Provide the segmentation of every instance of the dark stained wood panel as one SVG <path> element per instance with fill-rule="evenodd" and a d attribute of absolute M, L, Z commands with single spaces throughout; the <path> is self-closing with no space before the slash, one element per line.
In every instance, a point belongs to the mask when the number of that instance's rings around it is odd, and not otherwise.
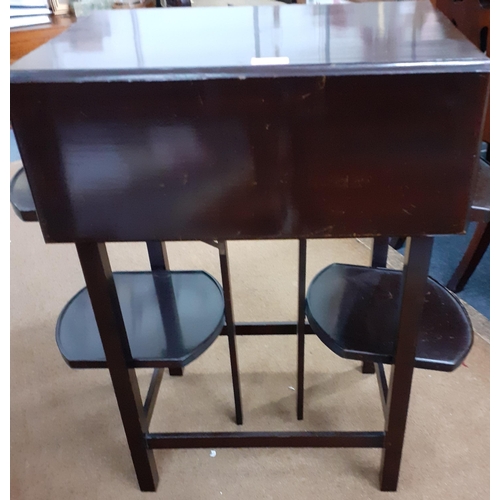
<path fill-rule="evenodd" d="M 141 240 L 291 238 L 414 235 L 459 233 L 464 231 L 476 167 L 490 62 L 447 19 L 425 1 L 408 1 L 326 6 L 279 6 L 281 25 L 263 28 L 268 8 L 206 9 L 206 26 L 200 34 L 210 31 L 212 12 L 224 12 L 231 21 L 215 41 L 193 36 L 186 45 L 182 65 L 169 44 L 147 44 L 144 30 L 137 31 L 137 51 L 131 54 L 124 45 L 119 51 L 114 21 L 149 19 L 153 33 L 157 28 L 148 11 L 106 13 L 92 16 L 52 42 L 53 57 L 43 48 L 20 61 L 12 72 L 12 120 L 46 242 Z M 229 45 L 229 32 L 249 15 L 260 31 L 240 34 L 253 48 L 248 54 L 238 43 L 207 61 L 201 58 L 204 42 Z M 269 56 L 270 40 L 283 40 L 275 48 L 295 47 L 298 53 L 288 52 L 292 65 L 250 65 L 250 55 Z M 157 14 L 167 25 L 175 21 L 187 28 L 200 20 L 194 9 L 162 9 Z M 300 46 L 291 42 L 298 30 L 306 34 Z"/>

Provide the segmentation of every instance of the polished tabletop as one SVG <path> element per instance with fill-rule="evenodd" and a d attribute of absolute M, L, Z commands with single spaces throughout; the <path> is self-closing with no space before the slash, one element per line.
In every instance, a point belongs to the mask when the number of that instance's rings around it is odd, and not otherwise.
<path fill-rule="evenodd" d="M 346 3 L 330 5 L 296 5 L 175 9 L 149 9 L 97 11 L 81 19 L 67 31 L 15 63 L 11 68 L 11 82 L 170 80 L 282 76 L 450 72 L 465 71 L 488 71 L 490 61 L 460 33 L 445 16 L 434 9 L 429 0 Z"/>
<path fill-rule="evenodd" d="M 489 80 L 489 60 L 426 0 L 339 4 L 102 11 L 80 20 L 68 31 L 14 64 L 11 71 L 11 119 L 45 240 L 49 242 L 210 240 L 357 237 L 461 233 L 466 225 L 479 149 L 479 138 Z"/>

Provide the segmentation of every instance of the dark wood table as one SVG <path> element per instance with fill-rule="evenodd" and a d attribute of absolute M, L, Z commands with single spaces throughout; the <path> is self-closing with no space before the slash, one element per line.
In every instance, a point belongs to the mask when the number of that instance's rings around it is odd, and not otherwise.
<path fill-rule="evenodd" d="M 455 344 L 437 346 L 423 362 L 419 355 L 418 326 L 426 300 L 427 275 L 433 235 L 462 233 L 466 225 L 477 161 L 489 78 L 489 61 L 441 14 L 425 1 L 332 5 L 114 11 L 95 12 L 11 67 L 11 117 L 45 242 L 76 244 L 87 286 L 81 310 L 78 297 L 71 300 L 58 326 L 58 344 L 70 366 L 107 367 L 111 377 L 141 490 L 154 491 L 158 480 L 153 453 L 154 448 L 233 447 L 382 447 L 381 489 L 394 492 L 397 485 L 414 366 L 453 369 L 459 360 Z M 385 429 L 378 432 L 315 432 L 149 433 L 148 424 L 161 377 L 156 373 L 145 405 L 140 399 L 135 371 L 138 366 L 170 367 L 162 351 L 140 355 L 124 324 L 130 316 L 119 296 L 128 278 L 111 274 L 105 242 L 148 241 L 153 271 L 135 281 L 147 280 L 163 266 L 161 242 L 175 240 L 202 240 L 219 246 L 224 286 L 225 325 L 216 322 L 227 335 L 299 334 L 299 382 L 303 371 L 303 334 L 322 331 L 322 340 L 339 354 L 375 364 L 386 420 Z M 315 300 L 322 300 L 323 292 L 305 298 L 305 251 L 307 238 L 339 238 L 376 237 L 372 271 L 364 284 L 398 281 L 389 349 L 382 339 L 364 350 L 361 336 L 352 345 L 347 330 L 326 331 L 319 315 L 314 325 Z M 299 321 L 285 324 L 233 324 L 225 242 L 230 239 L 299 239 Z M 95 318 L 102 354 L 89 348 L 64 321 L 84 310 Z M 384 270 L 388 236 L 409 236 L 404 272 L 396 276 Z M 339 283 L 339 291 L 356 295 L 357 270 L 332 270 L 331 279 L 319 281 L 326 294 Z M 150 300 L 157 300 L 171 285 L 162 282 Z M 372 313 L 371 329 L 386 323 Z M 392 366 L 388 382 L 381 362 Z M 362 304 L 344 297 L 342 304 Z"/>

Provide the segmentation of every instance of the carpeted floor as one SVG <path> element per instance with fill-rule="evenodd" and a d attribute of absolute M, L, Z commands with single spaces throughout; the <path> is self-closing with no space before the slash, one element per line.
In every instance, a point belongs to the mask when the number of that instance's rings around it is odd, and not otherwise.
<path fill-rule="evenodd" d="M 16 500 L 121 499 L 158 498 L 176 500 L 239 499 L 338 499 L 347 500 L 394 498 L 407 499 L 489 499 L 489 344 L 478 336 L 466 363 L 452 374 L 416 370 L 398 494 L 380 493 L 377 479 L 381 450 L 351 449 L 220 449 L 213 458 L 208 450 L 169 450 L 156 452 L 161 481 L 156 496 L 138 491 L 108 374 L 100 370 L 72 370 L 64 364 L 54 341 L 54 324 L 64 304 L 84 285 L 75 250 L 71 245 L 45 245 L 37 223 L 21 223 L 12 212 L 11 233 L 11 458 L 12 498 Z M 360 374 L 359 363 L 340 359 L 311 335 L 306 342 L 306 419 L 299 423 L 294 419 L 296 343 L 294 338 L 238 338 L 245 422 L 243 430 L 380 430 L 383 424 L 376 376 Z M 152 431 L 238 430 L 234 423 L 227 340 L 222 337 L 200 358 L 187 367 L 184 378 L 165 377 L 151 427 Z M 296 318 L 297 241 L 229 243 L 236 320 L 284 320 Z M 309 242 L 308 278 L 333 261 L 368 264 L 370 250 L 357 240 L 326 240 Z M 172 268 L 203 268 L 220 279 L 216 250 L 201 243 L 169 243 Z M 109 245 L 114 270 L 148 269 L 146 248 L 141 244 Z M 139 371 L 142 388 L 147 386 L 151 370 Z"/>

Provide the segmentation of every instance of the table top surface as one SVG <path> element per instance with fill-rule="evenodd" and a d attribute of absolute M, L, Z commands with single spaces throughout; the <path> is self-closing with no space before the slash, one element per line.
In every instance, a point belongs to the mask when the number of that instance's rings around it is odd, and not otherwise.
<path fill-rule="evenodd" d="M 489 60 L 426 0 L 347 3 L 329 5 L 298 5 L 172 9 L 152 9 L 97 11 L 86 18 L 81 19 L 64 33 L 35 50 L 11 66 L 11 82 L 17 82 L 182 80 L 225 78 L 307 76 L 358 74 L 478 72 L 489 72 Z"/>

